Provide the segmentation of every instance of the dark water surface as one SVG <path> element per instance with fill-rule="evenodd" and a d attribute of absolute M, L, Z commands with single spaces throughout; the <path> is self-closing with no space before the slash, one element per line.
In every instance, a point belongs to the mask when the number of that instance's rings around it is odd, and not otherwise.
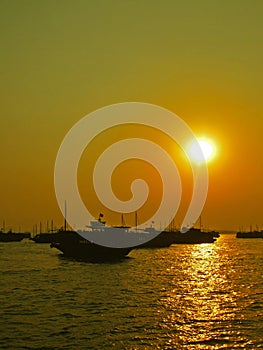
<path fill-rule="evenodd" d="M 15 243 L 0 243 L 1 290 L 0 349 L 154 349 L 263 349 L 263 239 L 236 239 L 234 235 L 222 235 L 215 244 L 189 245 L 176 245 L 166 249 L 144 250 L 135 250 L 130 253 L 130 257 L 119 263 L 109 264 L 91 264 L 72 261 L 62 258 L 57 250 L 26 240 Z"/>

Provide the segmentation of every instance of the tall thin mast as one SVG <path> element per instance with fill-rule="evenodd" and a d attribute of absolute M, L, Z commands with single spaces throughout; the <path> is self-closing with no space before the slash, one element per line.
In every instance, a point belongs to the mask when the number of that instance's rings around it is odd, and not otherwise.
<path fill-rule="evenodd" d="M 64 210 L 64 229 L 66 232 L 67 228 L 67 219 L 66 221 L 67 213 L 67 204 L 65 199 Z"/>
<path fill-rule="evenodd" d="M 121 217 L 121 221 L 123 228 L 125 226 L 124 217 L 122 213 Z"/>

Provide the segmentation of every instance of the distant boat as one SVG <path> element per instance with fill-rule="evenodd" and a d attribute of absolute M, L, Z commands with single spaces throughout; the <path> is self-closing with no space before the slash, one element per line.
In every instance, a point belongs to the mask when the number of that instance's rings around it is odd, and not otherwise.
<path fill-rule="evenodd" d="M 210 231 L 213 233 L 213 237 L 218 238 L 220 237 L 220 233 L 217 231 Z"/>
<path fill-rule="evenodd" d="M 30 238 L 30 233 L 20 233 L 12 232 L 11 230 L 5 233 L 1 231 L 0 232 L 0 242 L 17 242 L 21 241 L 25 238 Z"/>
<path fill-rule="evenodd" d="M 201 231 L 201 229 L 191 228 L 187 232 L 183 233 L 177 230 L 175 231 L 163 231 L 157 236 L 151 240 L 137 247 L 138 248 L 155 248 L 168 247 L 174 244 L 195 244 L 208 243 L 212 243 L 216 240 L 215 231 L 205 232 Z"/>
<path fill-rule="evenodd" d="M 175 241 L 175 237 L 176 233 L 175 232 L 167 231 L 162 231 L 164 232 L 160 232 L 157 236 L 150 240 L 146 242 L 135 247 L 136 249 L 149 248 L 162 248 L 171 246 Z"/>
<path fill-rule="evenodd" d="M 191 228 L 186 232 L 185 233 L 177 232 L 175 235 L 174 244 L 195 244 L 208 243 L 212 243 L 216 241 L 217 233 L 214 231 L 210 231 L 206 232 L 201 230 L 202 229 L 195 228 Z"/>
<path fill-rule="evenodd" d="M 263 231 L 257 231 L 243 232 L 239 231 L 238 233 L 237 231 L 236 238 L 263 238 Z"/>
<path fill-rule="evenodd" d="M 38 234 L 32 238 L 30 239 L 32 240 L 36 243 L 49 243 L 49 244 L 53 242 L 59 241 L 60 239 L 61 233 L 62 235 L 65 231 L 62 229 L 55 232 L 50 232 L 40 233 Z"/>

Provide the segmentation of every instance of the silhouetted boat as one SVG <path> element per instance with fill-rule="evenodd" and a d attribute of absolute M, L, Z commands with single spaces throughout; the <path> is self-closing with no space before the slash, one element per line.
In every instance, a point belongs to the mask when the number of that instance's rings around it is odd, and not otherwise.
<path fill-rule="evenodd" d="M 76 232 L 74 231 L 62 231 L 59 236 L 56 236 L 57 241 L 50 244 L 51 248 L 56 248 L 62 252 L 64 256 L 78 260 L 83 260 L 91 262 L 102 262 L 118 260 L 122 259 L 129 254 L 129 252 L 134 248 L 119 248 L 107 247 L 96 244 L 85 239 Z"/>
<path fill-rule="evenodd" d="M 25 238 L 30 238 L 30 233 L 20 233 L 12 232 L 11 230 L 5 233 L 1 231 L 0 232 L 0 242 L 17 242 L 21 241 Z"/>
<path fill-rule="evenodd" d="M 263 238 L 263 231 L 257 231 L 243 232 L 239 231 L 238 233 L 237 231 L 236 238 Z"/>
<path fill-rule="evenodd" d="M 120 248 L 127 247 L 134 247 L 138 245 L 142 244 L 154 238 L 158 233 L 154 228 L 150 227 L 145 229 L 139 228 L 132 228 L 123 224 L 119 226 L 110 226 L 106 225 L 106 222 L 101 220 L 100 216 L 98 220 L 92 220 L 88 226 L 87 224 L 84 230 L 77 230 L 77 234 L 78 233 L 87 240 L 91 242 L 96 242 L 96 244 L 103 246 Z"/>
<path fill-rule="evenodd" d="M 213 233 L 213 237 L 218 238 L 220 237 L 220 233 L 217 231 L 210 231 Z"/>
<path fill-rule="evenodd" d="M 204 232 L 199 229 L 195 228 L 191 228 L 191 229 L 184 233 L 177 231 L 163 231 L 157 236 L 151 240 L 137 247 L 138 248 L 155 248 L 168 247 L 174 244 L 195 244 L 208 243 L 212 243 L 216 240 L 215 237 L 215 231 Z"/>
<path fill-rule="evenodd" d="M 191 228 L 191 229 L 184 233 L 178 232 L 175 234 L 174 244 L 195 244 L 208 243 L 212 243 L 216 240 L 214 235 L 215 233 L 216 232 L 212 231 L 205 232 L 200 229 L 196 228 Z"/>
<path fill-rule="evenodd" d="M 162 231 L 164 232 L 160 232 L 157 236 L 150 240 L 144 243 L 139 245 L 136 247 L 137 249 L 146 248 L 159 248 L 168 247 L 174 243 L 176 233 L 174 232 L 166 231 Z"/>
<path fill-rule="evenodd" d="M 33 237 L 32 240 L 36 243 L 49 243 L 56 242 L 60 240 L 60 236 L 62 235 L 63 237 L 64 230 L 59 230 L 55 232 L 50 232 L 40 233 Z"/>
<path fill-rule="evenodd" d="M 118 240 L 122 235 L 128 233 L 130 227 L 124 225 L 120 226 L 106 226 L 106 222 L 101 220 L 104 214 L 100 214 L 98 220 L 91 221 L 91 225 L 87 225 L 85 230 L 75 231 L 66 230 L 66 218 L 64 224 L 64 230 L 60 230 L 54 237 L 55 240 L 50 244 L 51 248 L 56 248 L 62 252 L 64 256 L 78 260 L 83 260 L 91 262 L 102 262 L 119 260 L 128 255 L 133 248 L 131 247 L 114 247 L 114 245 L 105 246 L 104 243 L 111 243 L 115 242 L 117 244 Z M 97 243 L 97 239 L 102 239 L 102 244 L 94 243 L 93 238 Z M 110 241 L 115 238 L 115 241 Z"/>

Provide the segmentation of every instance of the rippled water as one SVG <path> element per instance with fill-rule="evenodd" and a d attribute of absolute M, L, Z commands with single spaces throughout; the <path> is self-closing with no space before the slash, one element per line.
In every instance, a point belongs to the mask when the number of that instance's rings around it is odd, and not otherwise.
<path fill-rule="evenodd" d="M 169 248 L 150 250 L 135 250 L 130 253 L 130 257 L 119 263 L 105 264 L 90 264 L 63 259 L 55 249 L 50 249 L 48 245 L 39 245 L 26 240 L 16 243 L 0 243 L 1 296 L 0 349 L 168 349 L 263 349 L 263 239 L 236 239 L 234 235 L 223 235 L 213 244 L 191 245 L 176 245 Z"/>

